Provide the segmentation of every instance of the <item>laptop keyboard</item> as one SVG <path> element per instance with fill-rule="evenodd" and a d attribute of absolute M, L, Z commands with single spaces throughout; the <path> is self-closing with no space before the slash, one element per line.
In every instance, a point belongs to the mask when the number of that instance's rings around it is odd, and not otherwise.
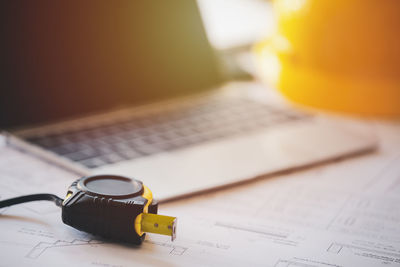
<path fill-rule="evenodd" d="M 280 124 L 302 119 L 309 116 L 289 110 L 242 98 L 216 98 L 174 109 L 169 109 L 164 112 L 133 116 L 115 122 L 84 128 L 77 130 L 66 131 L 62 133 L 28 138 L 28 141 L 85 166 L 89 168 L 99 167 L 105 165 L 155 154 L 167 151 L 171 151 L 232 136 L 236 136 Z"/>

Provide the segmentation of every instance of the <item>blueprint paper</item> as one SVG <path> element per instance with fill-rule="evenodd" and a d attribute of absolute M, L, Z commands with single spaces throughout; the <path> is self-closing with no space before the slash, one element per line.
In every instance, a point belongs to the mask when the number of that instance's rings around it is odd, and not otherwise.
<path fill-rule="evenodd" d="M 76 230 L 62 223 L 60 209 L 52 203 L 43 201 L 18 205 L 0 210 L 0 266 L 98 266 L 107 267 L 140 266 L 251 266 L 299 267 L 366 266 L 400 266 L 400 151 L 397 146 L 390 151 L 379 152 L 326 166 L 266 179 L 189 199 L 160 205 L 159 213 L 178 217 L 177 239 L 172 243 L 168 237 L 149 234 L 142 246 L 114 243 Z M 63 196 L 71 182 L 79 177 L 17 150 L 4 146 L 0 148 L 0 199 L 26 194 L 48 192 Z"/>

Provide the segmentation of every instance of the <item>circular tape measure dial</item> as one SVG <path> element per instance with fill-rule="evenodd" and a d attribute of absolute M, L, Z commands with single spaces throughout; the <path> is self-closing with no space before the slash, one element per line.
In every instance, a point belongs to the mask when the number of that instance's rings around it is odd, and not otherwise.
<path fill-rule="evenodd" d="M 143 194 L 143 185 L 140 181 L 133 179 L 125 177 L 120 176 L 104 175 L 99 176 L 94 176 L 88 177 L 81 179 L 78 183 L 78 187 L 89 194 L 107 197 L 120 198 L 132 197 L 139 196 Z"/>

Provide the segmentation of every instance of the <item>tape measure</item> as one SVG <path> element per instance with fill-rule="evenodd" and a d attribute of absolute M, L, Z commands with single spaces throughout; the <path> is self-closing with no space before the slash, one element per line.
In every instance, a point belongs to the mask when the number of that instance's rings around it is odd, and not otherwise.
<path fill-rule="evenodd" d="M 177 218 L 168 216 L 158 215 L 158 203 L 153 198 L 152 193 L 149 188 L 140 181 L 132 178 L 122 176 L 110 175 L 96 175 L 94 176 L 82 177 L 71 184 L 64 200 L 63 200 L 52 194 L 40 194 L 24 196 L 6 200 L 0 202 L 0 208 L 31 201 L 42 200 L 48 200 L 53 201 L 62 208 L 62 222 L 77 229 L 83 231 L 106 238 L 136 244 L 141 244 L 145 237 L 146 232 L 171 236 L 172 241 L 176 236 L 176 228 Z"/>

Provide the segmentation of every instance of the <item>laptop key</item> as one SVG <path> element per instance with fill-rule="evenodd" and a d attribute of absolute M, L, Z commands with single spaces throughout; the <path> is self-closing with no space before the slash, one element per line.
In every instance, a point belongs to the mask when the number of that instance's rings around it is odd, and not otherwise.
<path fill-rule="evenodd" d="M 136 148 L 136 150 L 142 154 L 143 155 L 150 155 L 163 151 L 161 150 L 155 146 L 149 145 L 145 146 L 141 146 Z"/>
<path fill-rule="evenodd" d="M 79 161 L 79 163 L 89 168 L 94 168 L 102 166 L 107 164 L 107 162 L 99 158 L 90 158 L 85 160 Z"/>
<path fill-rule="evenodd" d="M 118 152 L 119 155 L 126 160 L 138 158 L 143 156 L 143 154 L 137 151 L 130 149 L 119 149 Z"/>
<path fill-rule="evenodd" d="M 57 154 L 63 155 L 76 152 L 80 150 L 83 150 L 88 148 L 89 147 L 85 145 L 80 143 L 68 143 L 70 144 L 66 144 L 59 146 L 48 148 L 51 151 Z"/>
<path fill-rule="evenodd" d="M 74 161 L 82 161 L 82 160 L 98 156 L 98 154 L 96 150 L 92 149 L 84 149 L 86 150 L 81 150 L 73 153 L 65 154 L 64 156 Z"/>
<path fill-rule="evenodd" d="M 59 146 L 61 147 L 55 147 L 50 149 L 50 151 L 54 152 L 55 153 L 60 155 L 64 155 L 70 153 L 72 153 L 76 150 L 74 149 L 72 150 L 67 148 L 63 146 Z"/>
<path fill-rule="evenodd" d="M 126 160 L 125 159 L 124 157 L 116 153 L 111 153 L 113 154 L 109 154 L 101 156 L 100 159 L 101 159 L 110 164 L 112 163 L 116 163 L 122 161 Z"/>

